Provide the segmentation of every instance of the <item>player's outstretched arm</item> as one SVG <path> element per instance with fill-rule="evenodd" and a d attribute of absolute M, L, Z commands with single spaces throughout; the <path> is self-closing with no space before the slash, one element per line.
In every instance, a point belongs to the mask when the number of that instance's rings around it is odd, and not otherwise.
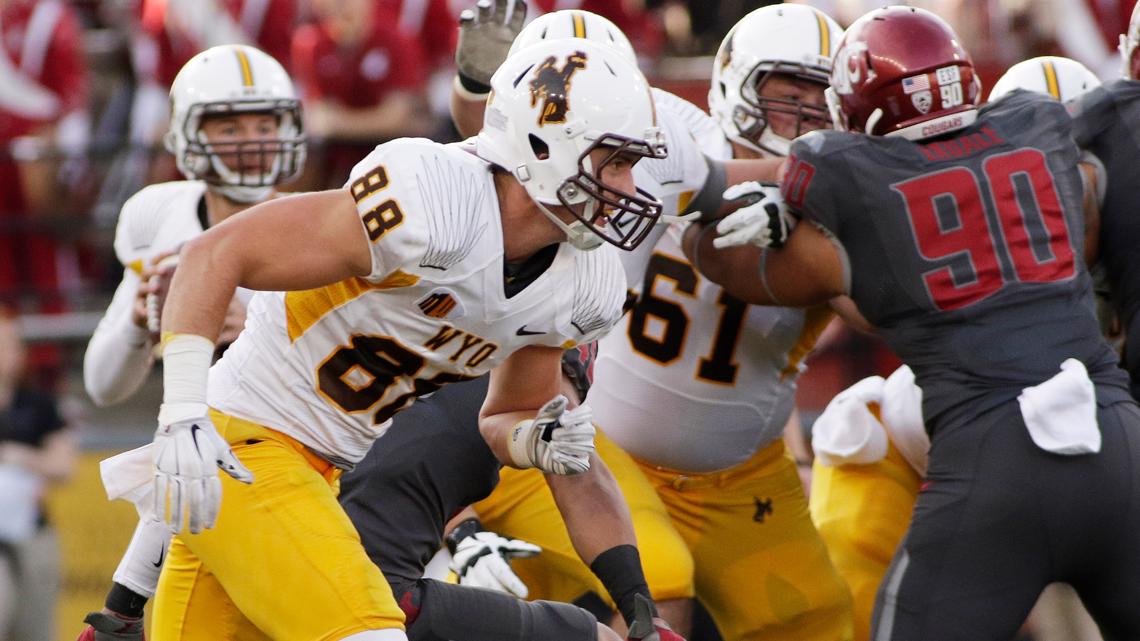
<path fill-rule="evenodd" d="M 685 234 L 684 245 L 686 255 L 705 277 L 721 286 L 732 295 L 751 304 L 805 307 L 823 303 L 836 296 L 846 295 L 848 286 L 846 271 L 837 244 L 813 223 L 801 223 L 791 231 L 783 248 L 778 250 L 763 250 L 750 245 L 716 248 L 713 244 L 717 232 L 714 226 L 691 225 Z"/>
<path fill-rule="evenodd" d="M 259 290 L 291 290 L 312 288 L 371 273 L 370 245 L 354 201 L 346 189 L 293 196 L 260 204 L 208 231 L 184 246 L 163 313 L 164 397 L 155 438 L 155 514 L 179 533 L 185 524 L 193 534 L 214 526 L 221 503 L 221 485 L 216 468 L 245 483 L 253 482 L 253 474 L 241 463 L 208 419 L 206 401 L 207 375 L 214 349 L 212 338 L 218 335 L 237 285 Z"/>
<path fill-rule="evenodd" d="M 643 569 L 628 505 L 615 478 L 601 458 L 594 454 L 589 471 L 575 477 L 547 475 L 546 480 L 577 553 L 602 583 L 613 600 L 627 625 L 632 628 L 637 618 L 637 601 L 643 599 L 652 606 L 652 600 Z"/>
<path fill-rule="evenodd" d="M 452 119 L 459 133 L 464 137 L 476 135 L 482 126 L 484 109 L 490 88 L 490 78 L 505 59 L 512 43 L 521 30 L 525 21 L 527 5 L 519 0 L 480 0 L 474 9 L 465 9 L 459 16 L 459 37 L 456 52 L 457 73 L 453 85 L 450 103 Z"/>

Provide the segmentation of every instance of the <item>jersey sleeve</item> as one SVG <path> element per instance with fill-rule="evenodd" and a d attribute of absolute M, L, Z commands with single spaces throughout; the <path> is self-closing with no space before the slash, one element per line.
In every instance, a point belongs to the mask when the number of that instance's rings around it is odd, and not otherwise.
<path fill-rule="evenodd" d="M 159 187 L 151 186 L 143 189 L 127 200 L 121 209 L 115 232 L 114 247 L 117 258 L 124 267 L 132 269 L 137 273 L 141 271 L 141 261 L 153 253 L 152 246 L 157 236 L 163 220 L 159 210 L 162 199 L 162 192 Z"/>
<path fill-rule="evenodd" d="M 368 279 L 377 283 L 400 271 L 410 274 L 429 269 L 434 277 L 446 277 L 446 272 L 466 257 L 487 228 L 489 219 L 484 210 L 492 205 L 486 184 L 487 175 L 482 165 L 459 161 L 445 146 L 421 139 L 402 139 L 380 145 L 352 170 L 348 187 L 355 201 L 372 254 L 372 268 Z"/>
<path fill-rule="evenodd" d="M 615 247 L 603 247 L 596 250 L 578 253 L 575 268 L 575 294 L 571 318 L 571 324 L 576 334 L 574 343 L 581 345 L 595 341 L 605 335 L 622 317 L 626 293 L 625 275 Z"/>
<path fill-rule="evenodd" d="M 694 195 L 703 188 L 709 172 L 708 164 L 697 142 L 681 114 L 677 112 L 671 101 L 661 101 L 660 92 L 654 92 L 655 99 L 660 101 L 658 112 L 658 124 L 664 133 L 668 151 L 666 158 L 644 160 L 637 165 L 641 168 L 635 178 L 638 187 L 644 189 L 662 201 L 664 214 L 675 215 L 683 211 Z"/>
<path fill-rule="evenodd" d="M 1073 118 L 1073 137 L 1078 146 L 1085 147 L 1090 146 L 1112 121 L 1111 112 L 1114 106 L 1113 95 L 1103 86 L 1088 92 L 1069 105 L 1069 110 Z"/>
<path fill-rule="evenodd" d="M 842 170 L 841 163 L 831 162 L 826 173 L 817 170 L 824 162 L 827 141 L 824 132 L 812 132 L 793 141 L 787 163 L 787 168 L 781 187 L 781 193 L 791 209 L 803 218 L 814 222 L 837 237 L 842 237 L 841 208 L 832 196 L 840 190 L 826 188 L 825 182 L 833 182 L 839 178 L 835 174 Z"/>
<path fill-rule="evenodd" d="M 110 304 L 88 343 L 83 365 L 84 386 L 91 399 L 99 406 L 107 406 L 123 401 L 132 395 L 144 382 L 153 364 L 153 357 L 148 332 L 134 324 L 132 317 L 135 296 L 139 286 L 139 274 L 127 268 Z"/>

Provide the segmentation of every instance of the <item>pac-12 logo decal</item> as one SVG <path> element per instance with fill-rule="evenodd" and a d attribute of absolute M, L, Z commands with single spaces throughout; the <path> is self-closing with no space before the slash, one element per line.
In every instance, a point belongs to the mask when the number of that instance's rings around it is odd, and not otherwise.
<path fill-rule="evenodd" d="M 572 76 L 579 69 L 585 68 L 588 56 L 583 52 L 579 51 L 570 55 L 560 70 L 556 66 L 556 57 L 550 56 L 540 64 L 529 84 L 531 92 L 531 106 L 536 107 L 541 99 L 542 103 L 539 112 L 538 125 L 565 123 L 568 106 L 568 97 Z"/>

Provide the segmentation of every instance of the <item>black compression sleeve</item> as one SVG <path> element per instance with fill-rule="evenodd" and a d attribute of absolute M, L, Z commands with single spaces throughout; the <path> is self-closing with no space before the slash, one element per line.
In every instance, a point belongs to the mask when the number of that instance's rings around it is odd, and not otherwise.
<path fill-rule="evenodd" d="M 105 607 L 109 610 L 125 617 L 137 618 L 143 616 L 145 603 L 149 600 L 146 596 L 141 595 L 118 583 L 114 583 L 105 600 Z"/>
<path fill-rule="evenodd" d="M 591 570 L 602 582 L 621 613 L 627 625 L 632 625 L 635 617 L 635 595 L 640 594 L 646 597 L 652 604 L 652 598 L 642 568 L 638 549 L 634 545 L 624 544 L 609 549 L 600 554 L 590 565 Z"/>

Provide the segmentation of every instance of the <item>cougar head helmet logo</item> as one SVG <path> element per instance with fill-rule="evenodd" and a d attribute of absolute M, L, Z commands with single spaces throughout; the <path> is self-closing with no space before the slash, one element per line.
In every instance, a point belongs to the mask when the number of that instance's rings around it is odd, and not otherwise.
<path fill-rule="evenodd" d="M 531 92 L 531 107 L 537 106 L 540 99 L 542 103 L 538 120 L 538 125 L 565 123 L 568 109 L 568 97 L 571 78 L 577 70 L 585 68 L 587 60 L 586 54 L 581 50 L 569 55 L 561 69 L 556 68 L 556 59 L 553 55 L 545 59 L 539 66 L 529 84 Z"/>

